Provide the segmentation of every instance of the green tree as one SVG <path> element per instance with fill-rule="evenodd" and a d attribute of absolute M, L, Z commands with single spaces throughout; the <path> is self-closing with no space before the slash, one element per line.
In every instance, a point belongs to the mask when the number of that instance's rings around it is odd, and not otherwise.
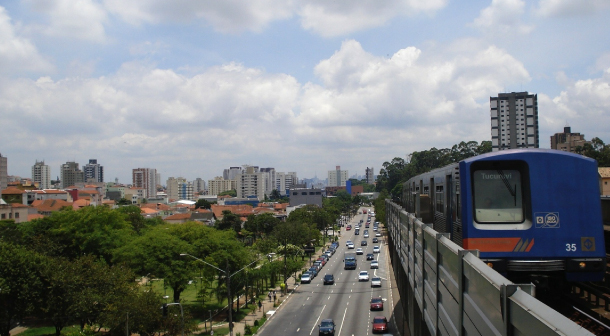
<path fill-rule="evenodd" d="M 201 208 L 206 209 L 211 209 L 211 203 L 204 199 L 198 199 L 196 203 L 195 204 L 195 208 L 197 209 Z"/>
<path fill-rule="evenodd" d="M 215 227 L 220 230 L 226 230 L 233 229 L 237 233 L 241 232 L 242 226 L 242 222 L 239 216 L 233 213 L 229 210 L 223 210 L 223 218 L 219 221 L 215 221 Z"/>
<path fill-rule="evenodd" d="M 237 193 L 235 189 L 230 190 L 226 191 L 225 191 L 218 194 L 217 196 L 225 196 L 227 195 L 233 197 L 237 197 Z"/>
<path fill-rule="evenodd" d="M 13 245 L 0 240 L 0 336 L 9 336 L 11 328 L 25 317 L 36 312 L 42 303 L 44 288 L 43 282 L 41 280 L 42 266 L 46 258 L 23 247 Z"/>
<path fill-rule="evenodd" d="M 132 205 L 132 202 L 124 198 L 122 198 L 118 200 L 116 204 L 120 206 L 123 206 Z"/>

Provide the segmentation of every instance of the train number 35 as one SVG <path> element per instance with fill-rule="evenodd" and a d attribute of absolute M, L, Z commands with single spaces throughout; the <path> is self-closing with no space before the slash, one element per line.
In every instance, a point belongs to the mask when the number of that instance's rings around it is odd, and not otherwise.
<path fill-rule="evenodd" d="M 574 252 L 578 250 L 577 249 L 576 244 L 566 244 L 566 251 L 570 252 Z"/>

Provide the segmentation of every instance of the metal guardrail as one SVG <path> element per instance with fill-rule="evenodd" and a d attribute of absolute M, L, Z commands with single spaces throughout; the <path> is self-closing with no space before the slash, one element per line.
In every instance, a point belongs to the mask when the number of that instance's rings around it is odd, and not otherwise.
<path fill-rule="evenodd" d="M 514 284 L 495 271 L 478 258 L 478 251 L 465 250 L 451 241 L 447 234 L 441 234 L 403 210 L 399 205 L 386 200 L 386 216 L 389 238 L 394 249 L 391 256 L 399 258 L 402 269 L 408 281 L 398 283 L 401 294 L 406 292 L 405 302 L 405 316 L 411 335 L 446 335 L 455 336 L 468 335 L 535 336 L 558 335 L 594 335 L 547 306 L 532 296 L 536 290 L 532 284 Z"/>

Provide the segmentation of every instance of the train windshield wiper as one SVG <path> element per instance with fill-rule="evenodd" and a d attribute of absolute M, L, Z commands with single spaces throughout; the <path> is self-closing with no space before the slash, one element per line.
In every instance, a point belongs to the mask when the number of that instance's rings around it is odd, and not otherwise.
<path fill-rule="evenodd" d="M 498 169 L 497 171 L 500 175 L 503 182 L 509 192 L 512 197 L 513 195 L 514 203 L 515 208 L 516 206 L 516 183 L 514 187 L 514 189 L 510 184 L 510 183 L 502 170 Z"/>

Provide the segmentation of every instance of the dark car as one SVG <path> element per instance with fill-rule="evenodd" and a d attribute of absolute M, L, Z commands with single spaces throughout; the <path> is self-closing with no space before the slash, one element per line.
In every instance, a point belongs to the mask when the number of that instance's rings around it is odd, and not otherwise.
<path fill-rule="evenodd" d="M 379 241 L 377 237 L 374 237 L 372 241 L 374 243 L 378 243 Z"/>
<path fill-rule="evenodd" d="M 324 285 L 333 285 L 334 283 L 334 276 L 331 274 L 326 274 L 324 277 L 323 281 Z"/>
<path fill-rule="evenodd" d="M 355 235 L 359 235 L 360 230 L 358 229 L 355 230 Z"/>
<path fill-rule="evenodd" d="M 383 299 L 380 297 L 375 297 L 371 299 L 370 306 L 370 310 L 383 310 Z"/>
<path fill-rule="evenodd" d="M 374 260 L 375 258 L 374 254 L 370 253 L 369 252 L 366 256 L 366 259 L 369 260 Z"/>
<path fill-rule="evenodd" d="M 366 240 L 362 240 L 361 242 L 361 246 L 367 246 L 367 241 Z"/>
<path fill-rule="evenodd" d="M 309 270 L 309 271 L 313 277 L 317 276 L 318 270 L 318 268 L 314 266 L 312 266 Z"/>
<path fill-rule="evenodd" d="M 330 335 L 334 336 L 335 334 L 335 325 L 333 320 L 331 319 L 324 319 L 319 326 L 319 334 L 320 336 L 325 335 Z"/>
<path fill-rule="evenodd" d="M 372 332 L 375 333 L 385 333 L 388 329 L 388 323 L 386 317 L 382 316 L 377 316 L 373 318 L 373 323 Z"/>

